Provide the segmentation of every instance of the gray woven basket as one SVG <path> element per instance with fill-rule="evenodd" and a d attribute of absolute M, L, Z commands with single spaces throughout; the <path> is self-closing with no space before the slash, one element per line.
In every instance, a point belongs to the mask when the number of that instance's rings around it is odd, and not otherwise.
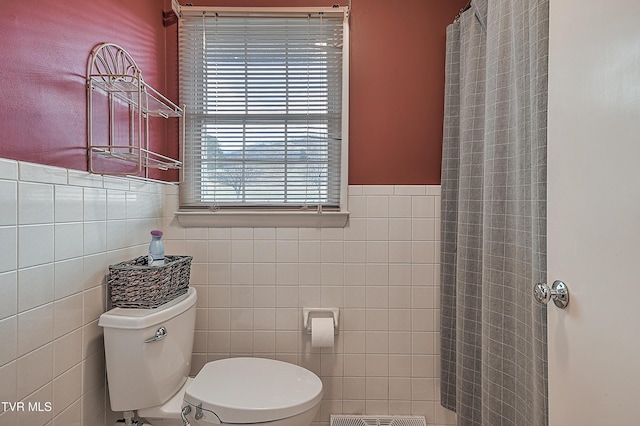
<path fill-rule="evenodd" d="M 189 284 L 190 270 L 192 256 L 166 256 L 164 266 L 147 266 L 148 258 L 144 256 L 137 258 L 109 266 L 108 287 L 109 285 L 112 306 L 126 308 L 155 308 L 187 292 Z"/>

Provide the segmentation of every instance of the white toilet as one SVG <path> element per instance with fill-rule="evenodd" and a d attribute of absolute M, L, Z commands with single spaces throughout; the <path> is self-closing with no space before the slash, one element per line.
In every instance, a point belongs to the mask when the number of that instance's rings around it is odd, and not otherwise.
<path fill-rule="evenodd" d="M 196 289 L 190 288 L 188 293 L 155 309 L 115 308 L 102 314 L 98 324 L 104 328 L 105 351 L 109 391 L 112 410 L 125 412 L 125 417 L 137 411 L 138 416 L 155 426 L 212 425 L 309 426 L 319 407 L 323 392 L 321 380 L 312 372 L 293 364 L 262 358 L 230 358 L 207 363 L 194 379 L 189 377 L 195 322 Z"/>

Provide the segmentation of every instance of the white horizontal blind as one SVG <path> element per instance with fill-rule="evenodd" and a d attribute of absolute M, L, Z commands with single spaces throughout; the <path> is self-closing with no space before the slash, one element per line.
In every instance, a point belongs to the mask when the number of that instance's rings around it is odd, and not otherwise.
<path fill-rule="evenodd" d="M 342 121 L 343 17 L 316 13 L 294 16 L 221 16 L 203 13 L 198 16 L 185 16 L 179 21 L 180 101 L 186 105 L 183 182 L 180 189 L 182 207 L 231 206 L 298 208 L 308 206 L 338 207 L 340 199 Z"/>

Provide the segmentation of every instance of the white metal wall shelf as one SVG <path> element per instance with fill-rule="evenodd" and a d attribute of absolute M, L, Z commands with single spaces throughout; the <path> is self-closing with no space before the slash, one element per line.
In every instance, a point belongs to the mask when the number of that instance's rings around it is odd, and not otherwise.
<path fill-rule="evenodd" d="M 180 118 L 184 117 L 184 109 L 178 106 L 145 82 L 142 76 L 142 72 L 132 57 L 121 47 L 112 43 L 104 43 L 95 48 L 91 55 L 87 80 L 87 107 L 89 172 L 108 175 L 132 175 L 149 177 L 149 169 L 169 170 L 182 168 L 180 161 L 152 151 L 149 146 L 149 117 Z"/>

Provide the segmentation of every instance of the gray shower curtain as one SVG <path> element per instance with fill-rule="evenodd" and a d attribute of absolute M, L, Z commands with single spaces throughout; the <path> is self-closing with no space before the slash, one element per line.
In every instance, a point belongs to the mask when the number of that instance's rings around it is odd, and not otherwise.
<path fill-rule="evenodd" d="M 457 412 L 458 426 L 480 425 L 547 425 L 548 421 L 546 353 L 546 308 L 532 302 L 533 283 L 546 281 L 546 136 L 548 21 L 548 0 L 473 0 L 471 8 L 447 28 L 446 89 L 442 173 L 441 282 L 441 401 L 443 406 Z"/>

